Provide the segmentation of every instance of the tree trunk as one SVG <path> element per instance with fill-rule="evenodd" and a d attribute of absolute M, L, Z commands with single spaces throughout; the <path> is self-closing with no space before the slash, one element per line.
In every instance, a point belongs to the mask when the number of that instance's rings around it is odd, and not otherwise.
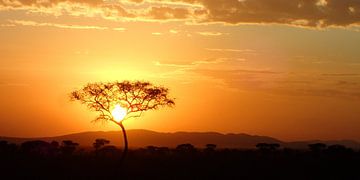
<path fill-rule="evenodd" d="M 127 136 L 125 128 L 122 123 L 119 123 L 120 128 L 121 127 L 123 135 L 124 141 L 124 146 L 123 153 L 121 158 L 121 162 L 123 162 L 127 154 L 128 150 L 128 143 Z"/>

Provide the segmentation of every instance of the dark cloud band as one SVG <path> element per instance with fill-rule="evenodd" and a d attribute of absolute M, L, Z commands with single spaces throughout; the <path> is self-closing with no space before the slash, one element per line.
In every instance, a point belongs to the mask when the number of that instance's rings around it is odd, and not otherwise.
<path fill-rule="evenodd" d="M 82 4 L 92 8 L 98 8 L 105 12 L 104 14 L 113 18 L 132 18 L 135 20 L 180 20 L 189 21 L 197 23 L 215 23 L 240 24 L 248 23 L 263 24 L 282 24 L 306 27 L 324 28 L 331 26 L 345 27 L 360 24 L 360 0 L 151 0 L 132 0 L 114 1 L 92 0 L 50 0 L 46 1 L 32 0 L 0 0 L 0 6 L 5 7 L 19 8 L 24 7 L 39 7 L 43 8 L 56 6 L 60 3 L 67 3 Z M 72 11 L 76 11 L 75 7 Z"/>

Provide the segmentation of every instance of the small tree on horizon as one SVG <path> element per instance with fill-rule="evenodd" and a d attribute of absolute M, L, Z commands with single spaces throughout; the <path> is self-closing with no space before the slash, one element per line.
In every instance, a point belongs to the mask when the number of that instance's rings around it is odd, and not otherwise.
<path fill-rule="evenodd" d="M 110 141 L 105 139 L 99 138 L 98 140 L 97 138 L 93 144 L 94 149 L 95 148 L 96 153 L 97 153 L 99 149 L 105 145 L 110 143 Z"/>
<path fill-rule="evenodd" d="M 205 149 L 205 152 L 214 152 L 217 146 L 216 144 L 206 144 L 205 147 L 204 151 Z"/>
<path fill-rule="evenodd" d="M 120 126 L 123 132 L 124 146 L 122 161 L 125 157 L 128 150 L 128 144 L 126 132 L 123 121 L 131 118 L 140 117 L 144 111 L 155 110 L 164 106 L 175 106 L 174 99 L 168 97 L 168 88 L 156 86 L 148 82 L 138 81 L 133 82 L 127 81 L 121 82 L 113 82 L 105 83 L 101 82 L 97 83 L 90 83 L 78 90 L 71 92 L 70 97 L 72 101 L 79 101 L 83 104 L 87 105 L 88 108 L 99 113 L 99 114 L 94 121 L 112 122 Z"/>
<path fill-rule="evenodd" d="M 74 154 L 73 153 L 79 145 L 79 143 L 74 142 L 71 140 L 63 140 L 62 142 L 62 146 L 60 148 L 63 154 L 68 155 Z"/>
<path fill-rule="evenodd" d="M 259 150 L 264 152 L 271 151 L 275 151 L 279 148 L 280 148 L 281 145 L 277 143 L 259 143 L 257 144 L 256 145 L 256 146 Z"/>

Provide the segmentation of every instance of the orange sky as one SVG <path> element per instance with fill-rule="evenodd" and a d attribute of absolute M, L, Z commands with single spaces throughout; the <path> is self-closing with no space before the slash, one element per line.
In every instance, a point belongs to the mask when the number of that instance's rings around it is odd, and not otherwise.
<path fill-rule="evenodd" d="M 143 117 L 125 122 L 127 129 L 147 129 L 166 132 L 181 131 L 210 131 L 242 133 L 271 136 L 284 140 L 327 139 L 351 139 L 360 140 L 360 59 L 360 3 L 349 0 L 296 0 L 292 1 L 272 0 L 228 0 L 224 1 L 202 0 L 62 0 L 35 1 L 17 0 L 12 1 L 0 0 L 0 136 L 51 136 L 84 131 L 107 130 L 117 130 L 118 126 L 111 124 L 93 124 L 89 122 L 97 115 L 79 104 L 68 101 L 67 94 L 89 82 L 123 80 L 145 80 L 170 88 L 170 94 L 177 99 L 175 108 L 145 113 Z"/>

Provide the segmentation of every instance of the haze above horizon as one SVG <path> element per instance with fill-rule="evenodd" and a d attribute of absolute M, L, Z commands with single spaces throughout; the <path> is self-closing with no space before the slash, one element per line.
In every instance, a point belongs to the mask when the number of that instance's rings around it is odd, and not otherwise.
<path fill-rule="evenodd" d="M 296 0 L 287 2 L 280 0 L 213 1 L 209 0 L 64 0 L 33 1 L 19 0 L 12 1 L 0 0 L 0 136 L 35 137 L 53 136 L 78 132 L 119 130 L 114 124 L 91 124 L 97 113 L 90 112 L 82 105 L 69 102 L 68 93 L 90 82 L 105 82 L 129 80 L 143 80 L 169 87 L 171 96 L 176 98 L 176 107 L 162 109 L 157 112 L 145 112 L 141 118 L 123 122 L 128 129 L 149 129 L 162 132 L 191 131 L 254 134 L 274 137 L 287 141 L 315 139 L 349 139 L 360 140 L 360 53 L 360 2 L 348 0 Z"/>

